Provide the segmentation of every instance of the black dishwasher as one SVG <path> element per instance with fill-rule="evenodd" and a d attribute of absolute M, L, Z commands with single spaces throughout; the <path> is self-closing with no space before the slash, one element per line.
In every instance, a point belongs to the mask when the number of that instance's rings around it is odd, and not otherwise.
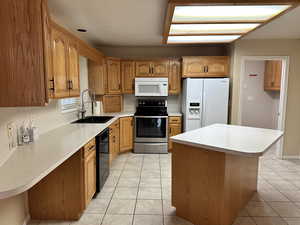
<path fill-rule="evenodd" d="M 97 177 L 96 190 L 96 195 L 100 192 L 106 181 L 109 175 L 109 128 L 106 128 L 106 129 L 96 136 L 96 160 L 97 158 L 96 165 L 97 170 L 96 173 Z"/>

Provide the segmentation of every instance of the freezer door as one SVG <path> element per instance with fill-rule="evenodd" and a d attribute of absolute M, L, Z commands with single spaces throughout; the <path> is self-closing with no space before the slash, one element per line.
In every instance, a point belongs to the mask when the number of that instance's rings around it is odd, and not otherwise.
<path fill-rule="evenodd" d="M 203 91 L 203 96 L 202 127 L 217 123 L 227 124 L 228 122 L 228 112 L 229 90 L 229 81 L 228 77 L 223 79 L 206 79 L 204 80 Z"/>
<path fill-rule="evenodd" d="M 203 83 L 203 79 L 193 79 L 189 78 L 184 81 L 184 92 L 183 96 L 184 100 L 184 111 L 183 109 L 184 117 L 184 131 L 189 131 L 200 128 L 201 127 L 202 107 L 202 103 Z"/>

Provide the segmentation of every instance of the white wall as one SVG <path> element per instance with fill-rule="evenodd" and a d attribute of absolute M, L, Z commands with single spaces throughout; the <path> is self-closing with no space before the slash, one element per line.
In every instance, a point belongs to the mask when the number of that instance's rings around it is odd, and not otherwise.
<path fill-rule="evenodd" d="M 289 56 L 289 64 L 288 79 L 287 104 L 284 140 L 283 157 L 300 157 L 300 151 L 299 147 L 300 143 L 299 133 L 300 119 L 300 107 L 299 103 L 300 89 L 300 75 L 299 77 L 300 69 L 300 40 L 285 39 L 287 40 L 239 40 L 234 43 L 234 47 L 231 49 L 233 61 L 232 74 L 232 98 L 231 119 L 231 123 L 236 124 L 238 123 L 239 107 L 240 79 L 242 56 Z"/>
<path fill-rule="evenodd" d="M 5 162 L 12 152 L 8 148 L 8 141 L 6 129 L 7 123 L 12 121 L 17 124 L 21 124 L 24 120 L 33 119 L 35 124 L 39 129 L 40 133 L 44 133 L 53 129 L 57 128 L 61 126 L 69 123 L 77 118 L 77 112 L 65 113 L 61 113 L 60 107 L 59 100 L 51 100 L 48 106 L 42 107 L 29 107 L 7 108 L 0 108 L 0 165 Z M 0 225 L 21 225 L 24 221 L 28 215 L 27 206 L 26 193 L 19 195 L 8 199 L 0 200 Z M 87 61 L 84 57 L 80 57 L 80 73 L 81 89 L 86 89 L 88 86 Z M 0 180 L 1 183 L 1 177 Z"/>
<path fill-rule="evenodd" d="M 256 61 L 252 60 L 250 61 L 246 61 L 245 66 L 245 73 L 243 74 L 242 93 L 242 111 L 241 115 L 242 121 L 242 125 L 263 128 L 276 129 L 277 127 L 278 116 L 277 115 L 279 108 L 279 92 L 264 91 L 264 79 L 265 65 L 265 61 Z M 252 74 L 258 76 L 249 76 Z"/>

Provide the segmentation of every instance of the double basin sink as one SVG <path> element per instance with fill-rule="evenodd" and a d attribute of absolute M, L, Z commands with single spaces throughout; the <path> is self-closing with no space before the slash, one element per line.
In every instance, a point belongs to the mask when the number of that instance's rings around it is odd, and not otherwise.
<path fill-rule="evenodd" d="M 74 123 L 105 123 L 107 122 L 113 118 L 115 117 L 112 116 L 89 116 L 84 118 L 73 122 Z"/>

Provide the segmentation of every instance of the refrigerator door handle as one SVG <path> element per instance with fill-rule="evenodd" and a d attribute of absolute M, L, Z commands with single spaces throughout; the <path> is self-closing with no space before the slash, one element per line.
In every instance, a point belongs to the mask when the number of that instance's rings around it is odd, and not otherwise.
<path fill-rule="evenodd" d="M 204 90 L 203 92 L 202 107 L 202 114 L 201 127 L 204 127 L 206 123 L 206 94 Z"/>

